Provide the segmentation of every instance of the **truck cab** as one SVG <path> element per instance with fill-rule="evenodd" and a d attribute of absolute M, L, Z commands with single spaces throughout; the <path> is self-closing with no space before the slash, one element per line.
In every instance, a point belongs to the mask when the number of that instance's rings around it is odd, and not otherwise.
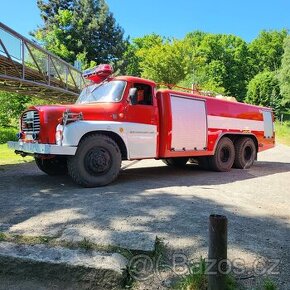
<path fill-rule="evenodd" d="M 149 80 L 128 76 L 110 77 L 111 73 L 103 77 L 93 75 L 89 84 L 82 91 L 75 104 L 71 105 L 59 105 L 33 106 L 23 113 L 21 117 L 21 127 L 18 136 L 19 142 L 9 142 L 8 146 L 23 156 L 30 155 L 34 156 L 36 163 L 41 170 L 50 175 L 64 174 L 69 173 L 76 182 L 84 186 L 100 186 L 111 182 L 117 175 L 109 172 L 119 172 L 121 160 L 128 160 L 148 158 L 157 158 L 158 110 L 156 96 L 156 84 Z"/>

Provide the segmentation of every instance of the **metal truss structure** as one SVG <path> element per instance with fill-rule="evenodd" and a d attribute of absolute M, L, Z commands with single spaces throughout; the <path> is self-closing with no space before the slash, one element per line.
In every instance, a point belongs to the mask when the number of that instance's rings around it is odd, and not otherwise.
<path fill-rule="evenodd" d="M 0 91 L 5 91 L 37 97 L 50 99 L 62 102 L 73 101 L 78 95 L 81 89 L 84 85 L 84 80 L 82 76 L 82 72 L 51 53 L 47 51 L 40 46 L 26 38 L 0 22 Z"/>

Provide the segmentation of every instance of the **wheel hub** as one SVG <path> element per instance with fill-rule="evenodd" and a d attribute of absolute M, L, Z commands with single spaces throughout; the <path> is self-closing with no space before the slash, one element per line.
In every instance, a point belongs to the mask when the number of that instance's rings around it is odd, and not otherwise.
<path fill-rule="evenodd" d="M 224 147 L 224 149 L 223 147 L 221 151 L 221 155 L 220 157 L 222 162 L 225 163 L 229 160 L 230 156 L 230 152 L 228 148 Z"/>
<path fill-rule="evenodd" d="M 252 148 L 249 146 L 247 146 L 244 151 L 244 156 L 245 160 L 249 161 L 251 159 L 252 155 Z"/>
<path fill-rule="evenodd" d="M 94 148 L 87 153 L 85 160 L 85 165 L 87 169 L 91 174 L 96 175 L 103 174 L 107 172 L 111 167 L 112 161 L 111 156 L 108 151 L 104 148 L 102 148 L 96 147 L 98 148 Z"/>

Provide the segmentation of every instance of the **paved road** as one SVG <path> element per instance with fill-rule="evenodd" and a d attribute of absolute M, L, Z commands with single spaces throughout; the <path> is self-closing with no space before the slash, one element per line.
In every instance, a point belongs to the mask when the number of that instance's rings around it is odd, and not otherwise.
<path fill-rule="evenodd" d="M 267 263 L 261 267 L 269 270 L 273 259 L 281 259 L 279 268 L 281 289 L 290 289 L 290 279 L 288 274 L 290 266 L 290 209 L 290 147 L 279 145 L 274 149 L 261 153 L 258 161 L 250 170 L 241 170 L 235 169 L 227 173 L 205 172 L 193 165 L 189 165 L 184 169 L 173 169 L 166 166 L 160 161 L 143 161 L 122 172 L 117 182 L 107 187 L 91 189 L 83 189 L 72 183 L 68 177 L 50 177 L 43 174 L 32 164 L 0 166 L 0 230 L 24 235 L 48 235 L 75 240 L 87 238 L 99 243 L 117 244 L 131 248 L 149 248 L 155 236 L 163 238 L 170 248 L 179 253 L 184 253 L 191 259 L 206 255 L 208 218 L 211 213 L 224 214 L 229 218 L 229 259 L 242 258 L 245 262 L 247 269 L 252 269 L 259 257 Z"/>

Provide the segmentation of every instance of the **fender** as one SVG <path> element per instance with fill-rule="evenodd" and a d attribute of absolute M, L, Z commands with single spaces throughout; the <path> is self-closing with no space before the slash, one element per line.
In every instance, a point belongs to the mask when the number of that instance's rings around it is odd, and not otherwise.
<path fill-rule="evenodd" d="M 215 144 L 212 152 L 214 156 L 216 149 L 216 148 L 221 138 L 225 136 L 236 135 L 236 136 L 253 137 L 256 146 L 257 152 L 258 154 L 258 141 L 256 136 L 254 136 L 256 135 L 252 133 L 248 133 L 232 132 L 222 132 L 224 133 L 220 133 L 217 138 L 215 142 Z"/>

